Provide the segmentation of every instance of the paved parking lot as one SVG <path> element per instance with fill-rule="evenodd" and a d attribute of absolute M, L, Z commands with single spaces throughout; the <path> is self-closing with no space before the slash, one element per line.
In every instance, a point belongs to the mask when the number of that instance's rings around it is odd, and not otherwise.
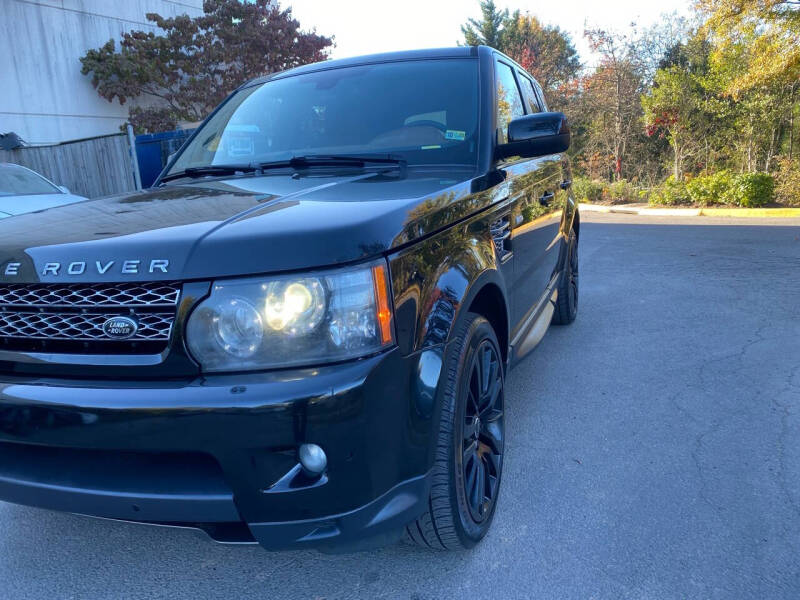
<path fill-rule="evenodd" d="M 89 519 L 0 503 L 0 595 L 1 599 L 138 598 L 200 599 L 205 598 L 377 598 L 418 600 L 460 598 L 800 598 L 800 221 L 675 219 L 585 214 L 581 245 L 581 304 L 578 319 L 572 327 L 551 329 L 539 348 L 510 376 L 508 454 L 498 513 L 491 533 L 479 548 L 461 554 L 431 554 L 400 545 L 371 553 L 333 557 L 307 552 L 269 554 L 256 547 L 219 547 L 187 533 Z"/>

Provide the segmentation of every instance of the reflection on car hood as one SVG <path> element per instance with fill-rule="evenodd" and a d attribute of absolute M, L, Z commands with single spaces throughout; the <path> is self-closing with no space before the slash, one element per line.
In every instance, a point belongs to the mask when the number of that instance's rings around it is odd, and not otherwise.
<path fill-rule="evenodd" d="M 117 281 L 195 279 L 306 269 L 351 262 L 377 255 L 431 233 L 481 208 L 483 194 L 470 194 L 472 171 L 412 169 L 403 175 L 396 169 L 321 176 L 275 175 L 196 181 L 52 208 L 33 214 L 24 214 L 0 220 L 0 281 Z M 149 268 L 153 261 L 170 261 L 168 270 Z M 7 263 L 20 263 L 14 275 L 6 275 Z M 140 261 L 123 273 L 124 261 Z"/>

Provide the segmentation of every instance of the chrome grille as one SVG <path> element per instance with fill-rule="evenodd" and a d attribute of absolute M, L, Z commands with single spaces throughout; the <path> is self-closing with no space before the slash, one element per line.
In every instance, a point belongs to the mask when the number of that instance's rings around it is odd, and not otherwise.
<path fill-rule="evenodd" d="M 110 350 L 116 353 L 158 352 L 166 348 L 174 322 L 181 289 L 180 283 L 150 283 L 78 284 L 0 284 L 0 349 L 84 353 L 103 353 Z M 109 338 L 102 329 L 107 320 L 119 316 L 129 316 L 137 321 L 138 329 L 132 337 L 122 340 Z"/>
<path fill-rule="evenodd" d="M 116 316 L 109 314 L 29 313 L 13 312 L 0 312 L 0 337 L 36 339 L 43 340 L 51 339 L 58 340 L 109 340 L 103 330 L 103 324 L 111 317 Z M 174 315 L 156 314 L 137 315 L 138 329 L 133 339 L 142 340 L 167 340 L 174 319 Z"/>
<path fill-rule="evenodd" d="M 122 284 L 48 285 L 0 284 L 0 306 L 49 307 L 61 306 L 80 307 L 127 307 L 154 306 L 176 306 L 180 290 L 178 284 Z"/>

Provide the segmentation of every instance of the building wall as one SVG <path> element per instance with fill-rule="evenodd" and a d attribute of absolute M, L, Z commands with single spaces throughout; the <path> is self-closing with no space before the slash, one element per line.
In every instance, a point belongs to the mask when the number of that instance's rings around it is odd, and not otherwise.
<path fill-rule="evenodd" d="M 128 107 L 101 98 L 91 84 L 90 76 L 82 76 L 80 59 L 89 49 L 99 47 L 112 38 L 118 40 L 123 32 L 132 30 L 157 31 L 156 27 L 146 21 L 145 14 L 152 12 L 168 17 L 184 14 L 195 16 L 202 14 L 202 0 L 0 0 L 0 121 L 0 133 L 14 131 L 29 144 L 48 144 L 119 132 L 119 126 L 126 121 Z"/>

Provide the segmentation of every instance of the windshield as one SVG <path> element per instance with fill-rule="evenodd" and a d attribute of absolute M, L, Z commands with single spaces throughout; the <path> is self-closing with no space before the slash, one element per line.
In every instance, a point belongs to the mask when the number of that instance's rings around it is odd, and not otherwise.
<path fill-rule="evenodd" d="M 412 165 L 448 164 L 475 165 L 477 152 L 478 90 L 478 62 L 472 58 L 388 63 L 339 68 L 278 79 L 239 91 L 211 117 L 177 159 L 169 174 L 209 165 L 256 164 L 309 155 L 396 155 Z"/>
<path fill-rule="evenodd" d="M 0 164 L 0 196 L 17 195 L 58 194 L 63 192 L 45 179 L 37 174 L 27 169 L 17 165 L 11 164 Z"/>

